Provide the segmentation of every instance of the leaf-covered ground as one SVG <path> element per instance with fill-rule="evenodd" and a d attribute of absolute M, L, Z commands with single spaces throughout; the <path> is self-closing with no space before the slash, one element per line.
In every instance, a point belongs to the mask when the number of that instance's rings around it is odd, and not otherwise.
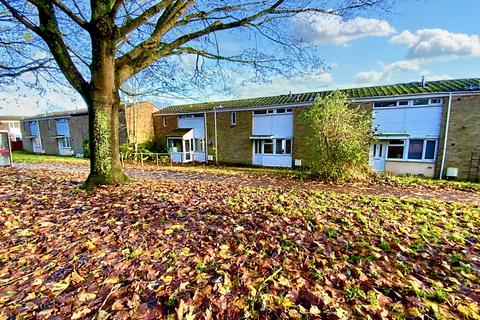
<path fill-rule="evenodd" d="M 84 174 L 7 168 L 0 170 L 0 319 L 160 319 L 256 319 L 369 319 L 478 319 L 480 295 L 480 206 L 473 204 L 329 192 L 294 186 L 246 186 L 233 181 L 142 180 L 117 188 L 99 188 L 90 193 L 78 189 Z"/>

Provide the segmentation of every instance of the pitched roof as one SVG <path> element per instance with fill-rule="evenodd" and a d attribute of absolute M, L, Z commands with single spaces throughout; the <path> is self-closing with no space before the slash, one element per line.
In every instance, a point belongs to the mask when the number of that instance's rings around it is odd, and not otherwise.
<path fill-rule="evenodd" d="M 4 116 L 0 116 L 0 121 L 19 121 L 23 118 L 20 116 L 10 116 L 6 115 Z"/>
<path fill-rule="evenodd" d="M 181 128 L 179 129 L 175 129 L 168 133 L 168 136 L 171 137 L 182 137 L 186 134 L 190 132 L 193 129 L 189 128 Z"/>
<path fill-rule="evenodd" d="M 73 116 L 88 115 L 88 109 L 86 108 L 82 108 L 82 109 L 53 112 L 41 114 L 36 115 L 23 118 L 23 120 L 41 119 L 44 118 L 64 117 Z M 140 105 L 147 103 L 152 105 L 154 108 L 158 109 L 155 105 L 148 101 L 139 101 L 139 102 L 128 104 L 121 103 L 121 108 L 128 108 L 133 106 Z"/>
<path fill-rule="evenodd" d="M 337 90 L 345 93 L 350 99 L 369 98 L 421 94 L 470 91 L 476 91 L 480 90 L 480 78 L 472 78 L 468 79 L 463 79 L 432 81 L 427 82 L 424 88 L 421 82 L 414 82 L 380 86 L 343 89 Z M 212 110 L 220 105 L 225 109 L 230 109 L 251 108 L 312 102 L 318 97 L 324 97 L 331 93 L 332 89 L 327 91 L 322 91 L 294 94 L 252 98 L 191 104 L 175 105 L 167 107 L 159 111 L 158 114 L 173 113 L 183 113 L 205 111 Z"/>

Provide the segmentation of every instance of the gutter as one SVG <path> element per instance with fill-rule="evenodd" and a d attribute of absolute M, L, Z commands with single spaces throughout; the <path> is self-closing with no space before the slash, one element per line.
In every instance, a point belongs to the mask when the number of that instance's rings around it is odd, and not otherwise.
<path fill-rule="evenodd" d="M 443 178 L 443 173 L 445 165 L 446 155 L 447 151 L 447 147 L 449 128 L 450 118 L 453 93 L 450 93 L 449 98 L 449 100 L 447 110 L 447 116 L 445 128 L 445 132 L 443 150 L 441 165 L 439 177 L 440 180 L 444 179 Z"/>

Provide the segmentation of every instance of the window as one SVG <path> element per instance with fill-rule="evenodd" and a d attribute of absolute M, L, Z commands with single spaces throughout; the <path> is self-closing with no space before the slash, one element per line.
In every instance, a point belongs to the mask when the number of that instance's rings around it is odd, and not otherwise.
<path fill-rule="evenodd" d="M 293 109 L 291 108 L 287 108 L 286 111 L 286 113 L 292 113 Z"/>
<path fill-rule="evenodd" d="M 64 137 L 59 140 L 59 142 L 60 148 L 64 148 L 68 149 L 71 148 L 70 139 L 69 137 Z"/>
<path fill-rule="evenodd" d="M 261 142 L 263 141 L 259 140 L 254 140 L 254 153 L 257 154 L 261 154 Z"/>
<path fill-rule="evenodd" d="M 276 113 L 285 113 L 286 111 L 286 109 L 284 108 L 280 108 L 282 109 L 276 109 Z"/>
<path fill-rule="evenodd" d="M 431 99 L 430 102 L 430 104 L 440 104 L 442 103 L 442 99 Z"/>
<path fill-rule="evenodd" d="M 163 127 L 167 127 L 167 125 L 166 116 L 162 116 L 162 123 Z"/>
<path fill-rule="evenodd" d="M 190 140 L 185 140 L 185 150 L 186 152 L 190 152 L 191 151 L 191 147 Z"/>
<path fill-rule="evenodd" d="M 276 139 L 276 152 L 274 153 L 279 154 L 284 154 L 284 149 L 283 144 L 284 146 L 283 141 L 285 140 L 280 139 Z"/>
<path fill-rule="evenodd" d="M 421 160 L 423 155 L 423 148 L 424 140 L 410 140 L 409 143 L 408 155 L 408 159 L 419 160 Z"/>
<path fill-rule="evenodd" d="M 388 159 L 403 159 L 404 149 L 405 145 L 405 141 L 403 140 L 390 140 L 388 147 L 388 151 L 387 156 Z"/>
<path fill-rule="evenodd" d="M 397 101 L 387 101 L 383 102 L 375 102 L 374 104 L 374 108 L 388 107 L 392 107 L 396 106 Z"/>
<path fill-rule="evenodd" d="M 290 139 L 286 139 L 285 142 L 285 154 L 291 154 L 292 152 L 292 140 Z"/>
<path fill-rule="evenodd" d="M 407 100 L 403 100 L 405 101 L 399 101 L 398 104 L 400 106 L 405 106 L 409 105 L 409 101 Z"/>
<path fill-rule="evenodd" d="M 182 141 L 182 139 L 178 138 L 169 138 L 167 141 L 167 145 L 169 152 L 183 152 Z"/>
<path fill-rule="evenodd" d="M 231 112 L 231 126 L 236 126 L 236 112 Z"/>
<path fill-rule="evenodd" d="M 267 140 L 263 140 L 263 153 L 266 154 L 273 154 L 273 140 L 269 139 Z"/>
<path fill-rule="evenodd" d="M 267 114 L 267 111 L 265 110 L 256 110 L 252 113 L 254 113 L 254 115 L 260 115 Z"/>
<path fill-rule="evenodd" d="M 274 110 L 272 109 L 270 109 L 268 110 L 267 111 L 268 114 L 273 114 L 274 112 Z"/>
<path fill-rule="evenodd" d="M 64 119 L 57 119 L 55 120 L 56 132 L 57 135 L 62 136 L 69 137 L 69 126 L 68 119 L 62 118 Z"/>
<path fill-rule="evenodd" d="M 425 154 L 425 160 L 434 160 L 435 156 L 436 142 L 436 140 L 428 140 L 426 141 Z"/>
<path fill-rule="evenodd" d="M 20 128 L 20 123 L 18 122 L 14 122 L 13 125 L 14 128 Z"/>
<path fill-rule="evenodd" d="M 428 105 L 429 103 L 429 99 L 416 99 L 418 100 L 413 100 L 413 105 L 416 106 Z"/>
<path fill-rule="evenodd" d="M 205 140 L 203 139 L 196 138 L 195 141 L 195 151 L 204 152 L 205 150 Z"/>
<path fill-rule="evenodd" d="M 38 122 L 36 121 L 30 121 L 29 126 L 30 124 L 30 134 L 33 136 L 39 137 L 40 135 L 39 131 Z"/>

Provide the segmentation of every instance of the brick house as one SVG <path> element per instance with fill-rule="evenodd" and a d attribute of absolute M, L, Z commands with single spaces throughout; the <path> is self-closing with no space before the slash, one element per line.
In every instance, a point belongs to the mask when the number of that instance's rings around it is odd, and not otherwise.
<path fill-rule="evenodd" d="M 347 94 L 352 105 L 360 107 L 372 112 L 375 141 L 371 144 L 370 161 L 374 170 L 391 172 L 399 174 L 419 174 L 431 177 L 457 176 L 461 179 L 477 180 L 479 174 L 480 130 L 480 78 L 423 82 L 417 82 L 340 90 Z M 212 162 L 248 165 L 282 167 L 309 166 L 307 141 L 309 135 L 308 128 L 298 116 L 311 106 L 317 97 L 326 96 L 330 91 L 316 92 L 196 104 L 171 106 L 152 114 L 156 138 L 165 143 L 175 162 Z"/>
<path fill-rule="evenodd" d="M 57 112 L 25 118 L 21 122 L 20 126 L 24 140 L 23 144 L 26 151 L 37 153 L 68 155 L 84 154 L 84 141 L 88 139 L 89 125 L 87 108 L 73 111 Z M 119 113 L 119 130 L 120 144 L 127 143 L 143 143 L 152 140 L 154 136 L 152 117 L 152 113 L 158 110 L 154 105 L 148 102 L 141 102 L 122 107 Z"/>

